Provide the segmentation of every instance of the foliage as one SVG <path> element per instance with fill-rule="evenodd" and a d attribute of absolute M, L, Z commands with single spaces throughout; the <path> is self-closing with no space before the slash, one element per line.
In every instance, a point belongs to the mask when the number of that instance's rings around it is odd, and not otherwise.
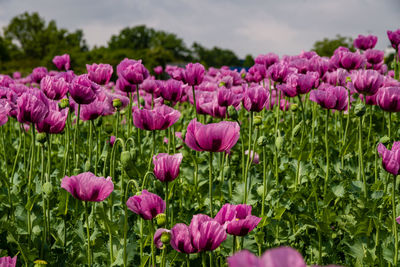
<path fill-rule="evenodd" d="M 333 53 L 337 48 L 341 46 L 346 47 L 352 50 L 354 50 L 353 45 L 353 39 L 350 37 L 344 37 L 339 34 L 334 38 L 333 39 L 325 38 L 320 41 L 316 41 L 313 46 L 312 50 L 316 52 L 321 56 L 325 56 L 329 57 L 333 55 Z"/>

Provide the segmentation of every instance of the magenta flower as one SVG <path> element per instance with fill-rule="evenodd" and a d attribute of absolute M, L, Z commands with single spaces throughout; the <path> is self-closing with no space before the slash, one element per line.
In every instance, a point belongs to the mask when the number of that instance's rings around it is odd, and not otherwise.
<path fill-rule="evenodd" d="M 39 84 L 42 79 L 47 75 L 48 75 L 48 71 L 47 68 L 43 67 L 38 67 L 34 69 L 33 70 L 30 76 L 32 81 Z"/>
<path fill-rule="evenodd" d="M 7 257 L 0 257 L 0 267 L 15 267 L 16 265 L 17 260 L 17 256 L 15 256 L 12 258 L 9 256 L 5 256 Z"/>
<path fill-rule="evenodd" d="M 68 109 L 65 109 L 59 110 L 57 102 L 53 101 L 51 101 L 49 105 L 49 112 L 45 119 L 37 123 L 36 126 L 38 132 L 43 132 L 53 134 L 57 134 L 61 133 L 64 129 L 65 127 L 68 114 Z"/>
<path fill-rule="evenodd" d="M 384 52 L 380 50 L 369 49 L 364 52 L 364 55 L 368 63 L 374 65 L 378 64 L 383 62 L 384 58 Z"/>
<path fill-rule="evenodd" d="M 184 74 L 184 81 L 189 85 L 193 86 L 201 84 L 204 78 L 204 75 L 205 69 L 203 65 L 199 63 L 190 63 L 186 65 L 186 66 Z"/>
<path fill-rule="evenodd" d="M 10 76 L 2 74 L 0 74 L 0 86 L 6 87 L 10 87 L 8 86 L 14 83 L 14 81 Z"/>
<path fill-rule="evenodd" d="M 107 141 L 112 148 L 116 140 L 116 136 L 111 136 L 109 140 Z"/>
<path fill-rule="evenodd" d="M 358 38 L 355 39 L 353 43 L 354 47 L 359 49 L 362 50 L 372 49 L 374 48 L 376 44 L 378 39 L 377 36 L 371 35 L 366 36 L 362 35 L 358 35 Z"/>
<path fill-rule="evenodd" d="M 243 103 L 244 108 L 248 111 L 260 112 L 265 106 L 267 100 L 269 96 L 269 95 L 264 87 L 260 85 L 253 85 L 249 87 L 248 87 L 244 94 L 242 101 Z"/>
<path fill-rule="evenodd" d="M 259 154 L 251 150 L 250 155 L 250 159 L 253 164 L 259 164 Z M 249 153 L 249 150 L 246 150 L 245 153 L 246 157 Z"/>
<path fill-rule="evenodd" d="M 321 84 L 317 90 L 311 91 L 310 96 L 310 100 L 315 102 L 319 104 L 322 108 L 329 109 L 342 110 L 346 110 L 348 105 L 348 91 L 344 87 L 340 86 L 333 86 L 326 84 Z"/>
<path fill-rule="evenodd" d="M 282 86 L 278 88 L 284 92 L 285 95 L 290 97 L 294 97 L 301 94 L 305 94 L 309 92 L 312 89 L 318 87 L 319 81 L 319 77 L 318 73 L 314 72 L 308 72 L 307 74 L 295 73 L 290 74 L 287 78 L 286 86 Z"/>
<path fill-rule="evenodd" d="M 391 43 L 393 48 L 397 50 L 400 43 L 400 28 L 393 32 L 388 30 L 387 33 L 389 39 Z"/>
<path fill-rule="evenodd" d="M 70 66 L 70 58 L 69 54 L 65 54 L 60 56 L 55 56 L 52 61 L 59 70 L 69 70 Z"/>
<path fill-rule="evenodd" d="M 16 71 L 17 72 L 14 72 L 12 76 L 14 80 L 21 79 L 22 76 L 20 72 Z"/>
<path fill-rule="evenodd" d="M 317 56 L 313 56 L 309 61 L 309 66 L 308 70 L 310 71 L 319 73 L 319 77 L 323 77 L 326 72 L 328 71 L 329 67 L 330 64 L 328 59 Z"/>
<path fill-rule="evenodd" d="M 340 52 L 335 52 L 335 53 L 331 58 L 331 63 L 337 68 L 342 68 L 348 70 L 352 70 L 356 69 L 361 68 L 364 66 L 365 62 L 365 57 L 356 51 L 355 53 L 351 52 L 339 51 Z"/>
<path fill-rule="evenodd" d="M 289 69 L 289 67 L 287 63 L 283 62 L 278 62 L 273 64 L 268 68 L 267 73 L 267 77 L 270 77 L 272 81 L 279 83 L 281 83 L 285 82 L 287 77 L 293 70 Z"/>
<path fill-rule="evenodd" d="M 170 79 L 163 83 L 163 86 L 160 87 L 160 93 L 163 99 L 174 102 L 174 103 L 180 100 L 182 96 L 183 92 L 183 83 L 180 81 L 172 79 Z"/>
<path fill-rule="evenodd" d="M 140 109 L 136 107 L 133 108 L 133 122 L 136 127 L 145 130 L 153 131 L 154 130 L 164 130 L 171 126 L 176 122 L 177 122 L 180 117 L 180 112 L 172 108 L 164 105 L 153 108 L 153 110 L 144 109 Z"/>
<path fill-rule="evenodd" d="M 350 74 L 347 70 L 339 68 L 339 69 L 336 70 L 332 72 L 326 72 L 322 78 L 323 81 L 330 84 L 334 86 L 346 86 L 347 82 L 346 83 L 346 78 L 350 76 Z"/>
<path fill-rule="evenodd" d="M 81 104 L 89 104 L 93 102 L 96 98 L 97 94 L 100 90 L 100 86 L 89 79 L 87 74 L 83 74 L 83 75 L 76 76 L 72 81 L 72 82 L 69 89 L 69 93 L 76 103 Z"/>
<path fill-rule="evenodd" d="M 8 101 L 4 99 L 0 99 L 0 126 L 4 125 L 8 120 L 8 115 L 11 110 L 11 107 Z"/>
<path fill-rule="evenodd" d="M 103 115 L 104 111 L 104 106 L 105 108 L 104 102 L 103 102 L 98 99 L 97 99 L 89 104 L 81 105 L 80 115 L 80 119 L 84 121 L 93 120 Z"/>
<path fill-rule="evenodd" d="M 114 185 L 110 177 L 105 178 L 96 176 L 90 172 L 85 172 L 72 177 L 65 176 L 62 180 L 61 187 L 68 191 L 75 198 L 84 201 L 100 202 L 104 200 L 111 194 L 114 189 Z"/>
<path fill-rule="evenodd" d="M 165 233 L 170 233 L 170 230 L 164 228 L 160 228 L 158 229 L 157 229 L 154 235 L 153 241 L 157 248 L 159 249 L 163 249 L 164 245 L 162 242 L 161 238 L 164 232 Z"/>
<path fill-rule="evenodd" d="M 100 85 L 104 85 L 108 83 L 110 79 L 113 72 L 113 69 L 111 65 L 107 64 L 95 64 L 95 63 L 91 65 L 86 64 L 86 68 L 88 73 L 88 78 L 92 81 Z"/>
<path fill-rule="evenodd" d="M 18 111 L 17 116 L 17 120 L 22 123 L 37 123 L 45 119 L 49 111 L 49 104 L 48 100 L 42 91 L 33 89 L 24 93 L 18 98 L 17 103 Z"/>
<path fill-rule="evenodd" d="M 252 253 L 247 250 L 242 250 L 227 258 L 228 266 L 231 267 L 241 267 L 245 266 L 250 267 L 262 267 L 264 266 L 262 260 L 258 257 Z"/>
<path fill-rule="evenodd" d="M 383 87 L 378 91 L 377 96 L 377 102 L 380 108 L 386 111 L 393 112 L 399 112 L 400 110 L 400 86 L 394 86 L 392 87 Z"/>
<path fill-rule="evenodd" d="M 400 224 L 400 216 L 396 218 L 396 222 L 399 224 Z"/>
<path fill-rule="evenodd" d="M 382 164 L 385 170 L 390 173 L 394 175 L 398 175 L 399 174 L 400 166 L 400 142 L 398 141 L 397 141 L 393 143 L 392 148 L 393 149 L 389 150 L 381 143 L 379 144 L 377 149 L 379 154 L 382 158 Z"/>
<path fill-rule="evenodd" d="M 145 80 L 144 80 L 142 84 L 141 85 L 141 89 L 150 94 L 153 94 L 158 90 L 159 86 L 158 81 L 157 81 L 153 79 L 149 78 Z"/>
<path fill-rule="evenodd" d="M 189 229 L 191 236 L 193 246 L 198 252 L 205 251 L 212 251 L 219 247 L 222 242 L 225 241 L 226 237 L 227 237 L 225 229 L 215 220 L 208 216 L 203 214 L 194 215 L 189 226 Z"/>
<path fill-rule="evenodd" d="M 171 238 L 170 243 L 173 249 L 179 252 L 188 254 L 197 252 L 192 243 L 191 236 L 191 234 L 189 228 L 186 224 L 180 223 L 179 223 L 174 225 L 174 226 L 171 230 Z"/>
<path fill-rule="evenodd" d="M 384 81 L 384 77 L 378 72 L 374 70 L 359 70 L 352 73 L 352 80 L 354 87 L 355 90 L 359 93 L 366 95 L 374 95 L 383 85 Z"/>
<path fill-rule="evenodd" d="M 223 205 L 223 206 L 220 210 L 215 217 L 215 220 L 225 227 L 228 233 L 232 235 L 239 236 L 245 236 L 256 227 L 261 220 L 261 218 L 251 215 L 251 211 L 252 207 L 249 205 L 241 204 L 237 205 L 227 204 L 229 203 Z"/>
<path fill-rule="evenodd" d="M 69 89 L 69 83 L 62 77 L 55 76 L 51 76 L 47 75 L 41 80 L 40 85 L 41 90 L 42 90 L 49 99 L 55 100 L 59 100 L 63 98 L 65 96 Z"/>
<path fill-rule="evenodd" d="M 118 78 L 116 82 L 116 89 L 119 90 L 123 92 L 133 92 L 135 90 L 135 86 L 132 85 L 124 79 L 122 78 Z"/>
<path fill-rule="evenodd" d="M 141 60 L 136 61 L 131 59 L 125 58 L 117 67 L 117 73 L 118 77 L 123 79 L 132 85 L 137 85 L 142 83 L 149 75 L 149 73 L 147 69 L 143 65 Z"/>
<path fill-rule="evenodd" d="M 165 201 L 157 195 L 149 192 L 147 190 L 143 190 L 140 195 L 136 195 L 129 198 L 126 204 L 130 210 L 139 215 L 146 220 L 151 220 L 159 214 L 164 212 L 166 207 Z"/>
<path fill-rule="evenodd" d="M 231 105 L 236 107 L 237 106 L 239 105 L 242 99 L 242 95 L 240 94 L 236 94 L 232 89 L 228 89 L 224 87 L 220 87 L 218 90 L 218 95 L 217 97 L 218 101 L 218 105 L 225 107 L 231 106 Z"/>
<path fill-rule="evenodd" d="M 154 169 L 153 171 L 156 178 L 162 182 L 170 182 L 177 178 L 179 174 L 179 170 L 181 162 L 183 158 L 182 153 L 174 154 L 176 155 L 171 155 L 164 153 L 160 153 L 152 157 L 154 158 L 153 159 Z"/>
<path fill-rule="evenodd" d="M 224 121 L 217 123 L 213 123 L 204 125 L 200 123 L 194 118 L 189 124 L 187 128 L 187 132 L 185 138 L 185 143 L 192 149 L 199 151 L 220 152 L 224 151 L 229 152 L 231 148 L 235 145 L 239 138 L 240 132 L 240 127 L 238 123 L 234 122 Z"/>
<path fill-rule="evenodd" d="M 159 75 L 163 73 L 163 67 L 161 66 L 156 66 L 153 70 L 156 75 Z"/>
<path fill-rule="evenodd" d="M 273 64 L 279 62 L 279 57 L 277 54 L 271 53 L 267 53 L 269 54 L 262 55 L 258 55 L 255 59 L 255 63 L 264 65 L 266 69 Z"/>
<path fill-rule="evenodd" d="M 251 67 L 248 71 L 246 75 L 246 80 L 249 82 L 253 82 L 258 83 L 262 81 L 266 76 L 267 75 L 266 66 L 263 64 L 257 64 L 257 63 Z"/>

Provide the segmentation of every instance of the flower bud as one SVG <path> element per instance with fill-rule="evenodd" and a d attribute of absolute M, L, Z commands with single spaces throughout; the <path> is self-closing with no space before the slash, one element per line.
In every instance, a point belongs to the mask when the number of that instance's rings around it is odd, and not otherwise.
<path fill-rule="evenodd" d="M 34 267 L 46 267 L 44 266 L 48 264 L 46 261 L 42 260 L 35 260 L 34 263 Z"/>
<path fill-rule="evenodd" d="M 222 81 L 218 84 L 218 87 L 222 87 L 226 85 L 226 83 Z"/>
<path fill-rule="evenodd" d="M 346 83 L 351 82 L 352 82 L 352 80 L 350 76 L 349 76 L 347 77 L 346 78 Z"/>
<path fill-rule="evenodd" d="M 298 123 L 293 129 L 292 134 L 293 137 L 297 136 L 297 135 L 299 132 L 301 128 L 302 124 L 302 122 Z"/>
<path fill-rule="evenodd" d="M 381 143 L 385 145 L 386 145 L 390 142 L 390 138 L 387 136 L 382 136 L 384 137 L 380 138 L 379 143 Z"/>
<path fill-rule="evenodd" d="M 228 174 L 231 172 L 231 167 L 227 165 L 224 167 L 224 171 L 227 175 Z"/>
<path fill-rule="evenodd" d="M 278 150 L 280 150 L 283 144 L 284 140 L 285 139 L 281 136 L 278 136 L 275 141 L 275 145 Z"/>
<path fill-rule="evenodd" d="M 254 125 L 256 126 L 260 126 L 262 123 L 262 117 L 260 116 L 255 116 L 253 122 L 254 120 Z"/>
<path fill-rule="evenodd" d="M 45 182 L 42 187 L 43 192 L 47 195 L 50 195 L 53 190 L 53 187 L 51 183 L 49 182 Z"/>
<path fill-rule="evenodd" d="M 42 132 L 44 133 L 39 133 L 36 135 L 36 139 L 39 143 L 44 144 L 46 142 L 47 138 L 46 133 Z"/>
<path fill-rule="evenodd" d="M 155 217 L 156 219 L 157 225 L 160 227 L 162 227 L 166 225 L 166 215 L 165 213 L 161 213 L 159 214 Z"/>
<path fill-rule="evenodd" d="M 75 168 L 74 170 L 73 168 L 73 174 L 76 175 L 77 175 L 81 172 L 79 168 Z"/>
<path fill-rule="evenodd" d="M 355 105 L 354 110 L 356 116 L 361 117 L 366 113 L 366 108 L 364 104 L 360 103 L 359 103 Z"/>
<path fill-rule="evenodd" d="M 268 142 L 268 140 L 266 136 L 260 136 L 257 141 L 257 144 L 260 146 L 266 146 Z"/>
<path fill-rule="evenodd" d="M 122 106 L 122 103 L 120 99 L 116 98 L 112 100 L 113 106 L 113 107 L 118 109 L 119 108 Z"/>
<path fill-rule="evenodd" d="M 290 110 L 292 111 L 296 111 L 298 109 L 298 105 L 294 103 L 295 104 L 291 104 L 290 106 Z"/>
<path fill-rule="evenodd" d="M 236 120 L 238 119 L 238 115 L 237 111 L 233 106 L 229 106 L 228 108 L 228 112 L 229 118 L 233 119 L 231 120 Z"/>
<path fill-rule="evenodd" d="M 129 169 L 131 162 L 131 153 L 130 155 L 129 151 L 123 151 L 121 154 L 120 161 L 121 159 L 121 164 L 124 170 L 129 170 Z"/>
<path fill-rule="evenodd" d="M 171 238 L 170 237 L 171 233 L 170 235 L 170 232 L 164 232 L 163 234 L 162 232 L 161 238 L 161 242 L 164 244 L 169 244 Z"/>
<path fill-rule="evenodd" d="M 62 98 L 58 104 L 59 108 L 62 109 L 69 107 L 69 99 L 67 98 L 63 98 L 63 100 Z"/>

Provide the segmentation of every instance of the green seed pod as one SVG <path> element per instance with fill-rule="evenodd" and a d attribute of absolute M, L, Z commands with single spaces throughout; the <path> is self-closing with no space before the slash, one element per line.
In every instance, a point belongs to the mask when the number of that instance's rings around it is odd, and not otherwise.
<path fill-rule="evenodd" d="M 354 110 L 356 116 L 361 117 L 366 113 L 366 108 L 364 104 L 360 103 L 359 103 L 355 105 Z"/>
<path fill-rule="evenodd" d="M 36 139 L 39 143 L 44 144 L 46 142 L 47 138 L 46 133 L 39 133 L 36 135 Z"/>
<path fill-rule="evenodd" d="M 129 151 L 123 151 L 121 154 L 120 161 L 121 159 L 121 164 L 124 170 L 129 170 L 129 166 L 131 163 L 131 153 L 130 155 Z"/>
<path fill-rule="evenodd" d="M 298 109 L 298 105 L 296 104 L 291 104 L 290 107 L 291 112 L 292 111 L 296 111 Z"/>
<path fill-rule="evenodd" d="M 166 245 L 169 244 L 170 240 L 170 233 L 168 232 L 164 232 L 163 234 L 162 232 L 161 238 L 161 242 Z"/>
<path fill-rule="evenodd" d="M 260 146 L 266 146 L 268 142 L 268 140 L 266 136 L 260 136 L 257 141 L 257 144 Z"/>
<path fill-rule="evenodd" d="M 258 187 L 256 191 L 257 191 L 257 193 L 261 198 L 263 196 L 264 188 L 264 186 L 262 185 Z"/>
<path fill-rule="evenodd" d="M 254 116 L 254 117 L 253 121 L 255 126 L 260 126 L 262 123 L 262 117 L 260 116 Z"/>
<path fill-rule="evenodd" d="M 224 167 L 224 173 L 229 174 L 231 171 L 231 167 L 227 165 Z"/>
<path fill-rule="evenodd" d="M 106 122 L 104 125 L 104 129 L 107 134 L 110 135 L 113 131 L 113 126 L 110 122 Z"/>
<path fill-rule="evenodd" d="M 62 99 L 61 99 L 59 103 L 58 104 L 58 105 L 60 109 L 64 109 L 68 107 L 69 107 L 69 100 L 68 98 L 64 98 Z"/>
<path fill-rule="evenodd" d="M 34 267 L 46 267 L 44 266 L 48 264 L 46 261 L 42 260 L 35 260 L 34 263 Z"/>
<path fill-rule="evenodd" d="M 233 106 L 229 106 L 228 109 L 228 114 L 229 118 L 233 119 L 231 120 L 236 120 L 238 119 L 238 115 L 237 111 Z"/>
<path fill-rule="evenodd" d="M 217 85 L 220 87 L 222 87 L 226 85 L 226 83 L 222 81 Z"/>
<path fill-rule="evenodd" d="M 155 218 L 156 218 L 157 225 L 160 227 L 162 227 L 166 225 L 166 215 L 167 214 L 162 213 L 158 214 Z"/>
<path fill-rule="evenodd" d="M 293 129 L 292 134 L 293 137 L 298 135 L 299 132 L 302 126 L 302 122 L 298 123 Z"/>
<path fill-rule="evenodd" d="M 381 143 L 385 145 L 386 145 L 390 142 L 390 138 L 387 136 L 382 136 L 384 137 L 380 138 L 379 143 Z"/>
<path fill-rule="evenodd" d="M 91 171 L 90 170 L 91 165 L 90 160 L 87 160 L 85 163 L 84 170 L 85 168 L 85 172 Z"/>
<path fill-rule="evenodd" d="M 42 187 L 43 192 L 47 195 L 50 195 L 53 190 L 53 187 L 51 183 L 49 182 L 45 182 Z"/>
<path fill-rule="evenodd" d="M 116 98 L 112 100 L 113 106 L 114 107 L 118 109 L 119 108 L 122 106 L 122 103 L 120 99 Z"/>
<path fill-rule="evenodd" d="M 283 144 L 284 140 L 284 138 L 280 136 L 278 136 L 275 141 L 275 145 L 278 150 L 280 150 Z"/>

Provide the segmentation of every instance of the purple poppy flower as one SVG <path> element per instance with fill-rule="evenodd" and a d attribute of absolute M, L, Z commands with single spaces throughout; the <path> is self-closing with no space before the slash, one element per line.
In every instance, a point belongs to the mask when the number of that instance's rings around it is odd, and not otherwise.
<path fill-rule="evenodd" d="M 39 84 L 42 79 L 47 75 L 48 75 L 48 71 L 47 68 L 43 67 L 38 67 L 34 69 L 33 70 L 30 76 L 32 81 Z"/>
<path fill-rule="evenodd" d="M 60 56 L 55 56 L 52 61 L 59 70 L 69 70 L 70 66 L 70 58 L 69 54 L 65 54 Z"/>
<path fill-rule="evenodd" d="M 384 80 L 383 76 L 378 72 L 374 70 L 359 70 L 352 73 L 352 82 L 355 90 L 359 93 L 367 95 L 373 95 L 383 86 Z"/>
<path fill-rule="evenodd" d="M 269 96 L 268 92 L 267 91 L 263 86 L 254 84 L 247 88 L 245 92 L 242 100 L 244 108 L 249 111 L 251 111 L 260 112 L 265 106 L 265 104 Z"/>
<path fill-rule="evenodd" d="M 22 76 L 20 72 L 16 71 L 17 72 L 14 72 L 12 76 L 14 80 L 22 79 L 21 78 Z"/>
<path fill-rule="evenodd" d="M 192 241 L 193 246 L 198 252 L 205 251 L 212 251 L 219 247 L 222 242 L 226 239 L 227 235 L 225 230 L 217 221 L 206 215 L 202 214 L 194 215 L 189 226 L 189 229 Z"/>
<path fill-rule="evenodd" d="M 159 85 L 157 81 L 153 79 L 149 78 L 145 80 L 144 80 L 140 88 L 146 92 L 150 94 L 154 94 L 159 87 Z"/>
<path fill-rule="evenodd" d="M 284 62 L 278 62 L 273 64 L 268 68 L 267 73 L 267 77 L 270 77 L 274 82 L 281 83 L 285 82 L 288 75 L 292 72 L 294 72 L 294 70 L 290 69 L 288 64 Z"/>
<path fill-rule="evenodd" d="M 377 96 L 377 102 L 380 108 L 386 111 L 393 112 L 399 112 L 400 110 L 400 86 L 393 86 L 391 87 L 383 87 L 378 91 Z"/>
<path fill-rule="evenodd" d="M 319 75 L 319 77 L 323 77 L 326 72 L 328 71 L 329 67 L 329 61 L 327 58 L 323 58 L 318 56 L 313 56 L 309 61 L 309 66 L 308 70 L 312 72 L 317 72 Z"/>
<path fill-rule="evenodd" d="M 287 78 L 286 86 L 280 87 L 286 96 L 293 97 L 301 94 L 305 94 L 309 92 L 312 89 L 317 87 L 319 82 L 319 77 L 318 73 L 314 72 L 308 72 L 307 74 L 295 73 L 290 74 Z"/>
<path fill-rule="evenodd" d="M 95 63 L 91 65 L 86 64 L 86 68 L 88 73 L 88 78 L 92 81 L 100 85 L 104 85 L 108 83 L 110 79 L 113 72 L 113 69 L 111 65 L 107 64 L 95 64 Z"/>
<path fill-rule="evenodd" d="M 49 112 L 45 119 L 37 123 L 36 126 L 38 132 L 43 132 L 53 134 L 57 134 L 61 133 L 64 129 L 65 127 L 68 114 L 68 109 L 65 109 L 59 110 L 58 105 L 58 103 L 54 101 L 50 101 L 49 108 Z"/>
<path fill-rule="evenodd" d="M 107 141 L 112 148 L 116 140 L 116 136 L 111 136 L 109 140 Z"/>
<path fill-rule="evenodd" d="M 83 74 L 83 75 L 76 76 L 72 81 L 72 82 L 69 89 L 69 93 L 76 103 L 81 104 L 89 104 L 95 101 L 97 94 L 100 90 L 100 86 L 89 79 L 87 74 Z"/>
<path fill-rule="evenodd" d="M 400 224 L 400 216 L 396 218 L 396 222 L 399 224 Z"/>
<path fill-rule="evenodd" d="M 355 39 L 353 43 L 354 47 L 359 49 L 362 50 L 372 49 L 374 48 L 376 44 L 378 39 L 377 36 L 371 35 L 366 36 L 362 35 L 358 35 L 358 38 Z"/>
<path fill-rule="evenodd" d="M 382 164 L 385 170 L 390 173 L 394 175 L 398 175 L 399 174 L 400 166 L 400 142 L 398 141 L 397 141 L 393 143 L 391 150 L 388 150 L 381 142 L 378 146 L 377 149 L 379 154 L 382 158 Z"/>
<path fill-rule="evenodd" d="M 305 74 L 308 72 L 310 63 L 309 64 L 309 60 L 305 58 L 298 58 L 291 60 L 289 63 L 289 67 L 291 67 L 295 69 L 297 69 L 297 73 L 300 73 Z"/>
<path fill-rule="evenodd" d="M 250 159 L 253 164 L 259 164 L 259 154 L 251 150 L 250 155 Z M 249 154 L 249 150 L 246 150 L 245 153 L 245 155 L 248 155 Z"/>
<path fill-rule="evenodd" d="M 41 80 L 40 85 L 41 90 L 42 90 L 49 99 L 55 100 L 59 100 L 63 98 L 65 96 L 69 89 L 69 84 L 63 77 L 51 76 L 47 75 Z"/>
<path fill-rule="evenodd" d="M 0 126 L 4 125 L 8 120 L 8 115 L 11 110 L 11 107 L 8 101 L 4 99 L 0 99 Z"/>
<path fill-rule="evenodd" d="M 167 65 L 169 66 L 166 66 L 165 72 L 173 79 L 181 81 L 184 81 L 185 79 L 185 69 L 175 66 Z"/>
<path fill-rule="evenodd" d="M 9 256 L 5 256 L 7 257 L 0 257 L 0 267 L 15 267 L 17 262 L 17 256 L 15 256 L 12 258 Z"/>
<path fill-rule="evenodd" d="M 104 102 L 103 102 L 98 99 L 97 99 L 89 104 L 87 104 L 81 105 L 80 115 L 80 119 L 84 121 L 93 120 L 103 115 L 104 111 L 104 106 L 105 108 Z"/>
<path fill-rule="evenodd" d="M 103 102 L 103 106 L 104 110 L 103 111 L 103 115 L 110 115 L 114 114 L 116 108 L 114 107 L 113 103 L 114 99 L 119 99 L 121 102 L 121 106 L 117 109 L 121 110 L 128 106 L 129 104 L 129 98 L 123 92 L 116 90 L 113 94 L 111 91 L 105 90 L 101 90 L 101 91 L 98 95 L 98 100 L 99 98 Z"/>
<path fill-rule="evenodd" d="M 10 87 L 8 86 L 14 83 L 14 81 L 10 76 L 6 75 L 0 74 L 0 86 L 6 87 Z"/>
<path fill-rule="evenodd" d="M 172 79 L 170 79 L 163 83 L 163 86 L 160 87 L 160 93 L 162 97 L 162 98 L 168 101 L 176 102 L 180 100 L 182 96 L 183 92 L 183 82 Z"/>
<path fill-rule="evenodd" d="M 398 47 L 400 43 L 400 28 L 393 32 L 388 30 L 387 33 L 389 39 L 394 49 L 398 49 Z"/>
<path fill-rule="evenodd" d="M 346 83 L 346 78 L 350 76 L 350 74 L 347 70 L 340 68 L 332 72 L 326 72 L 322 78 L 323 81 L 330 84 L 334 86 L 346 86 L 347 82 Z"/>
<path fill-rule="evenodd" d="M 161 238 L 164 233 L 170 233 L 171 231 L 167 229 L 163 228 L 158 228 L 160 229 L 157 229 L 154 235 L 153 241 L 157 248 L 159 249 L 163 249 L 164 245 L 162 242 Z"/>
<path fill-rule="evenodd" d="M 83 201 L 99 202 L 104 200 L 111 194 L 114 189 L 114 185 L 110 177 L 105 178 L 96 176 L 90 172 L 85 172 L 72 177 L 65 176 L 62 180 L 61 187 L 68 191 L 73 197 Z"/>
<path fill-rule="evenodd" d="M 263 54 L 258 55 L 255 59 L 255 63 L 264 65 L 266 69 L 273 64 L 279 62 L 279 57 L 277 54 L 271 53 L 267 53 L 269 54 L 261 55 Z"/>
<path fill-rule="evenodd" d="M 140 195 L 136 195 L 129 198 L 126 204 L 130 210 L 139 215 L 146 220 L 151 220 L 159 214 L 164 212 L 166 207 L 165 201 L 157 195 L 149 192 L 147 190 L 143 190 Z"/>
<path fill-rule="evenodd" d="M 239 138 L 240 132 L 240 127 L 238 123 L 234 122 L 224 121 L 217 123 L 213 123 L 204 125 L 200 123 L 194 118 L 189 124 L 187 128 L 187 132 L 185 138 L 185 143 L 192 149 L 199 151 L 220 152 L 224 151 L 229 152 L 231 148 L 235 145 Z"/>
<path fill-rule="evenodd" d="M 239 236 L 245 236 L 256 227 L 261 220 L 261 218 L 251 215 L 251 211 L 252 207 L 249 205 L 241 204 L 237 205 L 227 204 L 229 203 L 223 205 L 223 206 L 220 210 L 215 217 L 215 220 L 225 227 L 228 233 L 232 235 Z"/>
<path fill-rule="evenodd" d="M 317 90 L 311 91 L 310 96 L 310 100 L 316 102 L 322 107 L 326 109 L 346 110 L 348 105 L 348 91 L 344 87 L 340 86 L 333 86 L 326 84 L 321 84 Z"/>
<path fill-rule="evenodd" d="M 160 153 L 152 157 L 154 158 L 153 159 L 154 169 L 153 171 L 156 178 L 162 182 L 170 182 L 177 178 L 179 174 L 179 169 L 183 158 L 182 153 L 171 155 L 164 153 Z"/>
<path fill-rule="evenodd" d="M 193 86 L 201 84 L 204 78 L 204 75 L 205 69 L 203 65 L 199 63 L 190 63 L 186 65 L 184 75 L 184 82 L 188 84 L 189 85 Z"/>
<path fill-rule="evenodd" d="M 366 60 L 364 56 L 362 55 L 357 51 L 358 52 L 338 52 L 334 54 L 331 58 L 331 63 L 337 68 L 342 68 L 348 70 L 353 70 L 361 68 L 364 66 Z"/>
<path fill-rule="evenodd" d="M 306 267 L 306 265 L 303 258 L 300 253 L 296 250 L 290 247 L 280 247 L 278 248 L 274 248 L 266 251 L 263 255 L 261 259 L 262 263 L 262 266 L 269 267 L 279 266 L 282 267 Z"/>
<path fill-rule="evenodd" d="M 224 87 L 220 87 L 218 91 L 218 95 L 217 97 L 218 101 L 218 105 L 225 107 L 231 106 L 231 105 L 236 107 L 237 106 L 239 105 L 242 99 L 242 97 L 240 94 L 236 94 L 232 89 L 228 89 Z"/>
<path fill-rule="evenodd" d="M 249 69 L 246 75 L 246 80 L 249 82 L 253 82 L 258 83 L 262 81 L 266 76 L 267 75 L 266 66 L 263 64 L 255 64 Z"/>
<path fill-rule="evenodd" d="M 72 81 L 76 76 L 72 70 L 71 70 L 64 72 L 60 72 L 55 75 L 58 78 L 64 78 L 66 82 L 71 83 Z"/>
<path fill-rule="evenodd" d="M 149 74 L 148 70 L 143 65 L 141 60 L 136 61 L 131 59 L 125 58 L 117 67 L 117 73 L 118 77 L 123 79 L 132 85 L 136 85 L 141 84 L 144 80 L 148 78 Z"/>
<path fill-rule="evenodd" d="M 156 66 L 153 70 L 156 75 L 159 75 L 163 73 L 163 67 L 161 66 Z"/>
<path fill-rule="evenodd" d="M 231 267 L 241 267 L 245 266 L 250 267 L 263 267 L 261 259 L 247 250 L 242 250 L 227 258 L 228 266 Z"/>
<path fill-rule="evenodd" d="M 28 91 L 24 93 L 18 98 L 17 103 L 18 111 L 17 116 L 17 120 L 22 123 L 37 123 L 43 120 L 47 115 L 49 111 L 49 104 L 48 100 L 42 91 L 34 89 Z"/>
<path fill-rule="evenodd" d="M 196 248 L 193 247 L 189 228 L 186 224 L 180 223 L 179 223 L 174 225 L 174 226 L 171 230 L 171 238 L 170 243 L 173 249 L 179 252 L 188 254 L 193 253 L 197 253 Z"/>
<path fill-rule="evenodd" d="M 145 130 L 151 130 L 149 131 L 158 130 L 164 130 L 173 125 L 180 117 L 180 112 L 172 108 L 164 105 L 153 108 L 153 110 L 144 109 L 140 109 L 136 107 L 133 107 L 133 122 L 136 127 Z"/>
<path fill-rule="evenodd" d="M 378 64 L 383 62 L 384 58 L 384 52 L 380 50 L 369 49 L 364 52 L 364 55 L 368 63 L 374 65 Z"/>

